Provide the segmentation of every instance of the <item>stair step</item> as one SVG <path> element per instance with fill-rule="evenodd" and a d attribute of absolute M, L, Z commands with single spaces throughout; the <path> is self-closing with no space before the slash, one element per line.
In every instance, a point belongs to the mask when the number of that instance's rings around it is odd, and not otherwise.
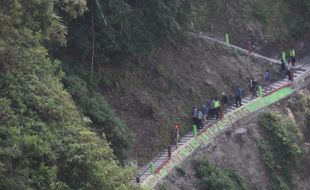
<path fill-rule="evenodd" d="M 252 100 L 248 100 L 242 99 L 242 102 L 247 103 L 251 101 Z"/>
<path fill-rule="evenodd" d="M 248 97 L 243 98 L 243 100 L 252 100 L 252 97 L 248 96 Z"/>

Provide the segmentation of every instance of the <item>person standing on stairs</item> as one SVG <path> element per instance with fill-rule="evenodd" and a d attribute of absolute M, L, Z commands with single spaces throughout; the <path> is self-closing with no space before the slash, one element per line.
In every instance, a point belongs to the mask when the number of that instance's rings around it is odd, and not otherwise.
<path fill-rule="evenodd" d="M 295 66 L 296 58 L 296 53 L 293 47 L 292 47 L 289 53 L 290 57 L 290 61 L 291 61 L 293 68 Z"/>
<path fill-rule="evenodd" d="M 203 115 L 202 110 L 199 110 L 198 113 L 198 124 L 197 125 L 199 126 L 197 126 L 199 130 L 203 128 Z"/>
<path fill-rule="evenodd" d="M 221 105 L 223 110 L 224 110 L 228 103 L 228 98 L 225 92 L 222 93 L 221 101 Z"/>
<path fill-rule="evenodd" d="M 293 81 L 293 68 L 292 64 L 288 63 L 287 66 L 287 71 L 288 79 L 289 81 Z"/>
<path fill-rule="evenodd" d="M 175 124 L 174 127 L 174 136 L 176 145 L 178 145 L 176 144 L 180 142 L 180 128 L 181 128 L 179 124 Z"/>
<path fill-rule="evenodd" d="M 192 116 L 193 120 L 193 124 L 197 126 L 195 127 L 198 127 L 198 110 L 195 106 L 193 109 Z"/>
<path fill-rule="evenodd" d="M 285 59 L 281 59 L 281 67 L 280 71 L 282 71 L 282 72 L 286 70 L 285 66 L 286 64 L 284 60 Z"/>
<path fill-rule="evenodd" d="M 210 110 L 209 108 L 210 117 L 212 117 L 213 119 L 214 115 L 214 111 L 215 113 L 214 108 L 214 99 L 211 99 L 210 104 Z"/>
<path fill-rule="evenodd" d="M 242 102 L 241 104 L 242 101 L 242 97 L 243 93 L 241 88 L 242 87 L 238 86 L 236 92 L 235 100 L 236 106 L 237 107 L 242 106 Z"/>
<path fill-rule="evenodd" d="M 264 78 L 266 90 L 268 88 L 270 88 L 271 78 L 271 74 L 267 69 L 264 74 Z"/>
<path fill-rule="evenodd" d="M 253 80 L 252 95 L 252 99 L 256 98 L 258 93 L 258 82 L 255 80 Z"/>
<path fill-rule="evenodd" d="M 219 119 L 220 113 L 220 102 L 217 97 L 214 99 L 214 107 L 216 118 L 217 119 Z"/>
<path fill-rule="evenodd" d="M 206 124 L 207 122 L 208 108 L 204 103 L 202 106 L 203 120 L 203 124 Z"/>

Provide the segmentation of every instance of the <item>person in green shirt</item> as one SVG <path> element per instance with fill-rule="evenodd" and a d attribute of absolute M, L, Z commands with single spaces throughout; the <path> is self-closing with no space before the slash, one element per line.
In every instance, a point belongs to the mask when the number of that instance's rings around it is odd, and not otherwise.
<path fill-rule="evenodd" d="M 220 114 L 220 102 L 217 97 L 216 99 L 215 97 L 214 104 L 214 108 L 216 116 L 216 119 L 218 119 Z"/>
<path fill-rule="evenodd" d="M 291 61 L 293 68 L 295 66 L 296 58 L 296 53 L 293 47 L 292 47 L 290 51 L 289 50 L 290 60 Z"/>

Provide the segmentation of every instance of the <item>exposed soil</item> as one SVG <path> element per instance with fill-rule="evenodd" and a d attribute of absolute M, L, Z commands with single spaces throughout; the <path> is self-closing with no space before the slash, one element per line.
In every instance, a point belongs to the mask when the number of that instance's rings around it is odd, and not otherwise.
<path fill-rule="evenodd" d="M 158 48 L 148 57 L 134 60 L 133 63 L 121 65 L 116 67 L 107 66 L 99 71 L 109 78 L 113 77 L 114 81 L 109 84 L 103 81 L 102 84 L 103 93 L 106 97 L 120 118 L 131 128 L 135 135 L 132 153 L 132 157 L 138 160 L 140 165 L 148 161 L 157 153 L 159 149 L 169 144 L 171 139 L 171 130 L 174 123 L 181 123 L 183 133 L 187 131 L 191 125 L 190 113 L 193 106 L 200 106 L 204 103 L 208 103 L 212 97 L 220 96 L 222 92 L 226 92 L 232 100 L 237 84 L 239 84 L 247 91 L 249 77 L 252 76 L 261 79 L 266 69 L 272 71 L 275 80 L 279 77 L 277 73 L 279 66 L 263 62 L 252 61 L 245 55 L 240 55 L 221 46 L 196 39 L 189 39 L 174 46 L 167 43 Z"/>

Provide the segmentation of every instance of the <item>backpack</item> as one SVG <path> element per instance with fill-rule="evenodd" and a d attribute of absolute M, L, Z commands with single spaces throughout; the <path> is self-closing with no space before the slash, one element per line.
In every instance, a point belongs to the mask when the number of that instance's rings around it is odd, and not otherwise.
<path fill-rule="evenodd" d="M 272 75 L 268 72 L 265 72 L 265 78 L 264 76 L 265 80 L 270 80 L 271 76 Z"/>
<path fill-rule="evenodd" d="M 242 92 L 241 88 L 238 88 L 236 94 L 237 97 L 241 97 L 242 96 Z"/>

